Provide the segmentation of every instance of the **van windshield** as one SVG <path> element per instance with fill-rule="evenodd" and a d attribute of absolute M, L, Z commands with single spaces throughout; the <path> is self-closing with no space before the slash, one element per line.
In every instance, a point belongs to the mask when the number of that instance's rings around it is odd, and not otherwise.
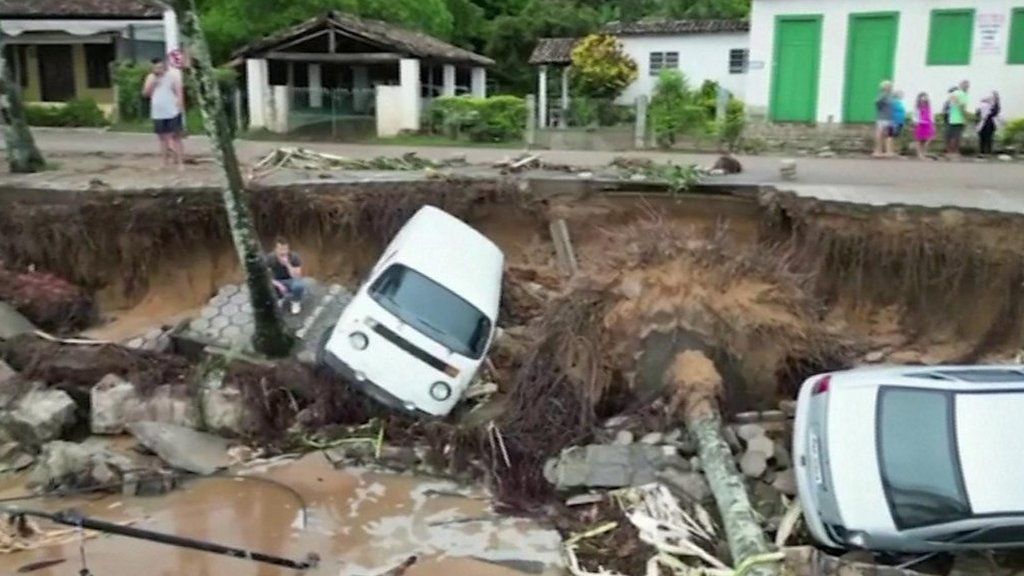
<path fill-rule="evenodd" d="M 446 288 L 420 273 L 404 265 L 394 264 L 376 279 L 369 289 L 370 296 L 380 305 L 406 323 L 454 352 L 475 359 L 482 357 L 491 329 L 491 322 L 482 312 Z"/>

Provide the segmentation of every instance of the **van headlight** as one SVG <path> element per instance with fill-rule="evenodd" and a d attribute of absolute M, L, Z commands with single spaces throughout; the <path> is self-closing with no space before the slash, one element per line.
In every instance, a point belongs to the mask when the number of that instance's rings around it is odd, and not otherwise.
<path fill-rule="evenodd" d="M 430 388 L 429 392 L 431 397 L 435 400 L 440 402 L 449 399 L 452 393 L 451 387 L 444 382 L 435 382 Z"/>
<path fill-rule="evenodd" d="M 349 335 L 349 341 L 352 347 L 357 350 L 365 350 L 368 346 L 368 337 L 364 333 L 360 332 L 354 332 Z"/>

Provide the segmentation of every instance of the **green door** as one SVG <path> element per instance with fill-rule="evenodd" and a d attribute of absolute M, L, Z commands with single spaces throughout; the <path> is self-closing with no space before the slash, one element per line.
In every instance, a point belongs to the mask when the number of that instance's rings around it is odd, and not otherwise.
<path fill-rule="evenodd" d="M 817 108 L 821 36 L 821 15 L 808 16 L 781 16 L 776 19 L 775 40 L 775 52 L 773 62 L 772 98 L 770 107 L 772 120 L 786 122 L 814 122 Z"/>
<path fill-rule="evenodd" d="M 874 104 L 880 83 L 884 80 L 893 80 L 895 54 L 897 41 L 898 13 L 886 13 L 884 14 L 851 14 L 849 23 L 844 101 L 844 121 L 854 123 L 872 122 L 876 113 Z"/>

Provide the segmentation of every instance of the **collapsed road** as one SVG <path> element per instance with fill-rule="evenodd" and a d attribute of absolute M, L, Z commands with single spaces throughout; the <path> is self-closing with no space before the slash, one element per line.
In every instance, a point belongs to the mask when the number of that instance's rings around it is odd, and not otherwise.
<path fill-rule="evenodd" d="M 474 561 L 476 573 L 542 573 L 567 563 L 574 571 L 640 574 L 659 549 L 640 525 L 637 503 L 666 502 L 659 494 L 631 491 L 655 481 L 669 487 L 676 502 L 673 523 L 689 517 L 711 537 L 693 539 L 706 566 L 734 566 L 705 466 L 708 454 L 694 443 L 694 423 L 680 416 L 690 396 L 665 382 L 680 351 L 697 350 L 713 363 L 724 386 L 715 396 L 726 423 L 722 453 L 731 453 L 770 547 L 785 550 L 787 567 L 805 574 L 813 560 L 786 504 L 794 494 L 786 417 L 800 381 L 818 371 L 864 364 L 1002 361 L 1014 359 L 1021 346 L 1019 216 L 966 210 L 860 207 L 819 202 L 772 190 L 699 188 L 673 197 L 616 186 L 615 194 L 593 194 L 520 178 L 439 178 L 371 182 L 343 181 L 265 186 L 253 191 L 253 208 L 262 234 L 288 236 L 318 280 L 353 287 L 372 265 L 386 241 L 420 205 L 434 204 L 463 219 L 499 245 L 508 259 L 499 323 L 503 329 L 478 388 L 462 412 L 446 422 L 415 421 L 387 414 L 301 362 L 269 365 L 237 351 L 179 350 L 178 330 L 240 277 L 215 192 L 119 191 L 0 195 L 1 296 L 43 329 L 72 340 L 5 334 L 5 434 L 4 467 L 31 471 L 38 489 L 59 490 L 130 482 L 138 459 L 155 470 L 181 466 L 98 439 L 124 434 L 135 421 L 151 420 L 214 431 L 252 449 L 223 464 L 233 470 L 256 466 L 277 454 L 312 453 L 260 471 L 313 499 L 309 530 L 293 527 L 295 502 L 268 486 L 242 485 L 225 492 L 197 479 L 161 496 L 110 496 L 88 503 L 94 517 L 147 524 L 145 529 L 293 558 L 317 551 L 323 573 L 380 574 L 404 566 L 408 573 L 438 573 Z M 0 566 L 14 570 L 55 556 L 73 560 L 75 544 L 23 543 L 31 552 L 0 556 Z M 127 547 L 111 537 L 86 541 L 92 570 L 116 573 Z M 245 573 L 237 562 L 178 553 L 158 570 Z M 552 222 L 563 222 L 579 270 L 567 269 L 552 237 Z M 365 465 L 416 474 L 421 480 L 376 477 L 367 483 Z M 141 567 L 163 562 L 141 548 L 127 555 L 126 565 Z M 423 475 L 441 475 L 463 483 L 422 489 Z M 438 495 L 483 482 L 489 490 L 468 496 Z M 144 350 L 76 341 L 82 338 L 130 343 Z M 532 514 L 530 522 L 503 515 L 512 510 Z M 471 545 L 467 537 L 484 534 L 486 542 Z M 946 574 L 950 565 L 922 567 Z M 377 518 L 362 516 L 370 503 Z M 393 548 L 374 541 L 395 538 Z"/>

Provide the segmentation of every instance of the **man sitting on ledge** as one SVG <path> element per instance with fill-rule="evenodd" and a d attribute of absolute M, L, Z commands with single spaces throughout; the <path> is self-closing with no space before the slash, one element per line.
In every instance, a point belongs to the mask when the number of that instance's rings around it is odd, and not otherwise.
<path fill-rule="evenodd" d="M 273 252 L 266 255 L 266 262 L 271 274 L 272 283 L 279 298 L 279 303 L 289 303 L 291 314 L 299 314 L 301 310 L 301 302 L 307 287 L 307 283 L 302 272 L 302 261 L 298 254 L 292 251 L 287 240 L 279 236 L 275 241 L 275 248 Z"/>

